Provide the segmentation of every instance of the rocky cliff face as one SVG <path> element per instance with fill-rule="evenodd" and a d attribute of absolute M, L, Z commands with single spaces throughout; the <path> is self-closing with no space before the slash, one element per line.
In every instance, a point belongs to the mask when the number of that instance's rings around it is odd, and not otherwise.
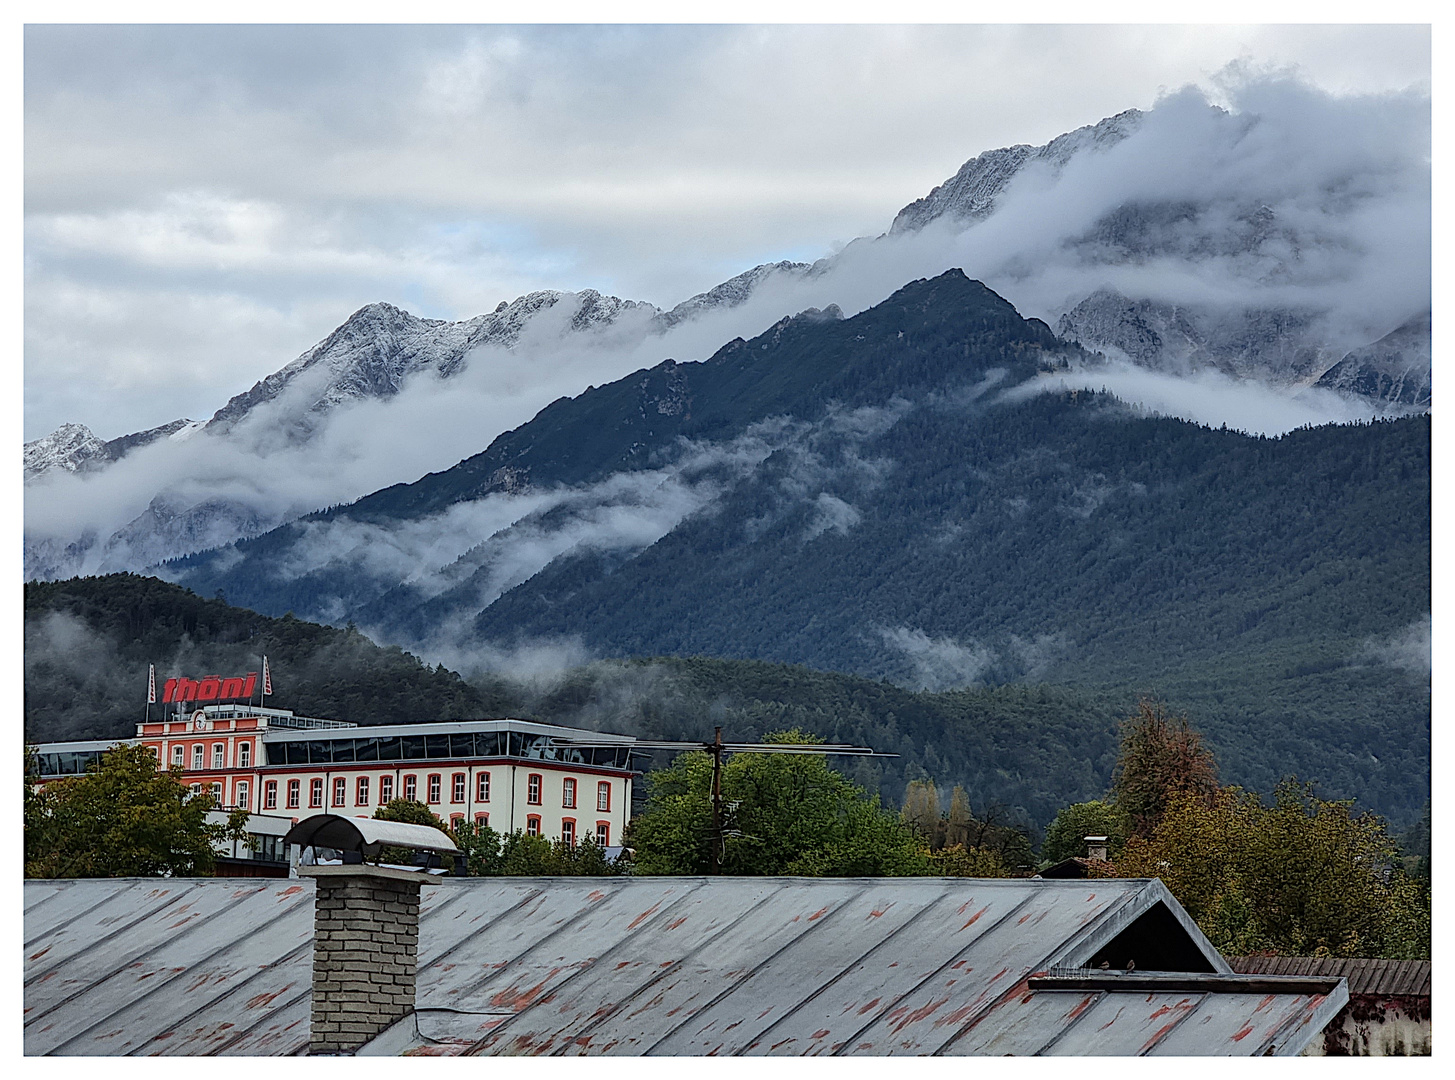
<path fill-rule="evenodd" d="M 1322 375 L 1317 385 L 1379 400 L 1390 405 L 1424 408 L 1431 406 L 1431 312 L 1425 312 L 1408 321 L 1374 343 L 1349 353 Z"/>
<path fill-rule="evenodd" d="M 1074 156 L 1084 153 L 1096 153 L 1119 143 L 1138 128 L 1144 115 L 1138 110 L 1132 109 L 1065 134 L 1040 147 L 1021 145 L 987 151 L 968 161 L 949 180 L 933 189 L 928 195 L 907 205 L 897 214 L 890 228 L 890 235 L 917 230 L 938 219 L 947 218 L 966 223 L 982 220 L 992 213 L 1010 181 L 1029 165 L 1040 164 L 1058 174 Z"/>

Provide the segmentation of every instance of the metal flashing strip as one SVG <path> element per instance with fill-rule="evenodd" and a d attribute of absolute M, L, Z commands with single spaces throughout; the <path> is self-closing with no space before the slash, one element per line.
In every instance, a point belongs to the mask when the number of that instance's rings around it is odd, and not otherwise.
<path fill-rule="evenodd" d="M 1033 990 L 1081 990 L 1215 993 L 1310 994 L 1327 995 L 1335 990 L 1343 978 L 1204 973 L 1100 971 L 1096 969 L 1074 970 L 1064 968 L 1028 978 L 1028 987 Z"/>

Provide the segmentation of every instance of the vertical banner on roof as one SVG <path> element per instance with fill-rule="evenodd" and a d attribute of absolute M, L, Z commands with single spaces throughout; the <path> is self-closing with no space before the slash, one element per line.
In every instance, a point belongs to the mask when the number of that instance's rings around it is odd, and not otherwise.
<path fill-rule="evenodd" d="M 262 668 L 262 695 L 271 695 L 273 692 L 268 658 L 264 654 Z"/>
<path fill-rule="evenodd" d="M 149 667 L 148 696 L 147 700 L 148 704 L 152 704 L 156 702 L 156 684 L 155 667 L 153 663 Z"/>

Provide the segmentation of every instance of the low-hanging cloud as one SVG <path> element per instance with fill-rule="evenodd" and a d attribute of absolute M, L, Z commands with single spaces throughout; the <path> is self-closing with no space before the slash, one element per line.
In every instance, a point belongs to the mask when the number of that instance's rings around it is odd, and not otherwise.
<path fill-rule="evenodd" d="M 1432 617 L 1429 614 L 1392 634 L 1367 641 L 1355 658 L 1357 662 L 1389 666 L 1406 672 L 1412 676 L 1428 680 L 1432 672 Z"/>
<path fill-rule="evenodd" d="M 732 337 L 756 335 L 787 314 L 836 303 L 849 316 L 882 300 L 907 281 L 958 266 L 1048 323 L 1099 288 L 1173 305 L 1300 309 L 1326 358 L 1375 339 L 1429 305 L 1429 99 L 1417 93 L 1337 97 L 1287 78 L 1231 70 L 1223 76 L 1220 112 L 1197 90 L 1165 96 L 1124 141 L 1075 156 L 1061 171 L 1028 167 L 1007 186 L 991 216 L 974 224 L 942 218 L 919 230 L 854 242 L 808 271 L 771 274 L 738 306 L 712 308 L 661 333 L 648 308 L 626 313 L 613 324 L 584 331 L 565 329 L 582 299 L 573 293 L 528 326 L 515 344 L 477 349 L 453 377 L 418 372 L 395 397 L 337 408 L 300 444 L 276 436 L 306 403 L 302 390 L 267 404 L 225 436 L 204 432 L 182 442 L 164 439 L 93 475 L 48 474 L 26 489 L 26 538 L 50 544 L 29 575 L 131 569 L 220 541 L 187 518 L 186 508 L 212 501 L 234 506 L 233 516 L 254 531 L 453 465 L 556 399 L 662 361 L 704 359 Z M 1372 410 L 1333 393 L 1195 372 L 1180 376 L 1147 372 L 1113 358 L 1104 367 L 1061 375 L 1062 384 L 1106 389 L 1155 412 L 1272 435 L 1305 424 L 1369 419 Z M 1156 217 L 1131 250 L 1099 239 L 1099 222 L 1124 205 L 1191 205 L 1187 214 Z M 1229 228 L 1262 206 L 1272 213 L 1272 237 L 1246 251 L 1224 243 Z M 154 544 L 107 545 L 107 539 L 147 513 Z M 439 525 L 486 532 L 466 514 Z M 427 542 L 420 538 L 400 548 L 411 558 Z"/>

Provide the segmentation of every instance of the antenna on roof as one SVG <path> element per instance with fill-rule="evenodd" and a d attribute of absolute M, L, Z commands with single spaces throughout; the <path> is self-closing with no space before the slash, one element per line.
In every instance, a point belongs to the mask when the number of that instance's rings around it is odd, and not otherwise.
<path fill-rule="evenodd" d="M 711 875 L 719 875 L 725 848 L 721 783 L 724 755 L 731 753 L 805 754 L 875 757 L 899 757 L 897 754 L 875 751 L 871 748 L 845 744 L 747 743 L 723 743 L 720 726 L 715 728 L 715 735 L 712 741 L 648 740 L 633 740 L 632 749 L 695 751 L 704 751 L 712 755 L 713 769 L 711 792 L 712 820 Z M 552 745 L 570 748 L 585 748 L 603 746 L 621 746 L 620 742 L 602 743 L 585 740 L 551 738 Z"/>

